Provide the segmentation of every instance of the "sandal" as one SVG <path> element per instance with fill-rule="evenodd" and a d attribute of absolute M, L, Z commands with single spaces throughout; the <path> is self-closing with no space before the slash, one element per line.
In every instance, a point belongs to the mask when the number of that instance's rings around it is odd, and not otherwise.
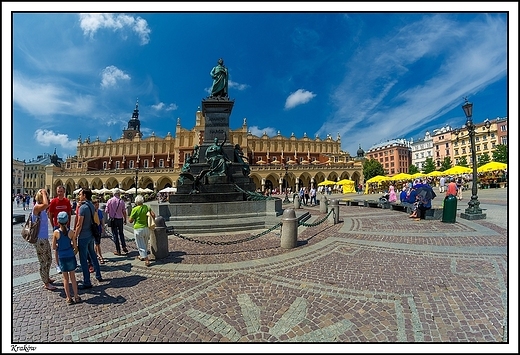
<path fill-rule="evenodd" d="M 74 302 L 71 298 L 67 298 L 66 301 L 66 302 L 68 305 L 72 305 Z"/>
<path fill-rule="evenodd" d="M 77 303 L 81 302 L 81 298 L 79 296 L 75 296 L 74 299 L 75 303 Z"/>
<path fill-rule="evenodd" d="M 48 290 L 51 290 L 52 291 L 57 289 L 57 287 L 49 283 L 49 284 L 42 286 Z"/>
<path fill-rule="evenodd" d="M 105 261 L 102 257 L 98 257 L 99 261 L 99 264 L 105 264 Z"/>
<path fill-rule="evenodd" d="M 149 260 L 146 260 L 145 262 L 145 266 L 150 267 L 151 265 Z"/>

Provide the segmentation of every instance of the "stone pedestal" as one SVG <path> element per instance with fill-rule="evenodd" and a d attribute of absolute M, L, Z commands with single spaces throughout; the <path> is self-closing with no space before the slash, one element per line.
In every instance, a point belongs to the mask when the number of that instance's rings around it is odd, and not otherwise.
<path fill-rule="evenodd" d="M 177 193 L 169 197 L 169 203 L 191 203 L 244 201 L 248 198 L 240 189 L 248 192 L 255 191 L 255 185 L 251 178 L 244 175 L 245 165 L 236 159 L 234 147 L 229 140 L 229 118 L 235 101 L 225 98 L 218 98 L 210 97 L 202 100 L 202 112 L 205 118 L 205 124 L 204 139 L 199 148 L 199 160 L 190 164 L 189 173 L 183 173 L 177 183 Z M 221 144 L 226 140 L 222 148 L 223 154 L 226 158 L 226 171 L 219 174 L 211 169 L 205 158 L 207 149 L 215 143 L 215 137 L 218 141 L 217 145 Z"/>

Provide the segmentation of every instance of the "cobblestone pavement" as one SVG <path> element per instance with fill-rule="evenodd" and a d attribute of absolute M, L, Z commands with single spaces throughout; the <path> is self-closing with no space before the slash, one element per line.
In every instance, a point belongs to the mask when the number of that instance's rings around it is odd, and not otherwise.
<path fill-rule="evenodd" d="M 102 238 L 102 250 L 107 263 L 101 266 L 104 282 L 93 281 L 93 289 L 80 291 L 83 302 L 66 306 L 62 278 L 52 269 L 58 290 L 53 292 L 42 289 L 35 249 L 20 237 L 21 223 L 12 227 L 12 297 L 11 344 L 32 344 L 41 349 L 57 343 L 112 343 L 103 347 L 124 343 L 224 343 L 247 342 L 264 343 L 314 343 L 318 342 L 366 344 L 403 343 L 462 343 L 479 346 L 477 352 L 492 344 L 491 352 L 506 352 L 513 341 L 510 337 L 508 287 L 509 277 L 507 189 L 479 191 L 479 199 L 489 216 L 486 220 L 470 221 L 458 218 L 456 223 L 444 223 L 440 221 L 414 221 L 402 212 L 371 208 L 340 206 L 340 223 L 334 225 L 332 216 L 318 226 L 298 228 L 298 247 L 289 250 L 280 248 L 280 228 L 250 241 L 227 245 L 211 245 L 184 240 L 174 235 L 169 236 L 169 256 L 146 267 L 143 262 L 136 260 L 137 252 L 131 231 L 126 234 L 130 251 L 127 256 L 114 256 L 111 238 Z M 251 231 L 226 235 L 202 235 L 189 237 L 202 241 L 228 241 L 244 239 L 262 231 Z M 324 214 L 312 206 L 310 223 L 324 219 Z M 459 203 L 459 212 L 467 207 L 467 198 Z M 78 268 L 77 277 L 80 285 L 82 276 Z"/>

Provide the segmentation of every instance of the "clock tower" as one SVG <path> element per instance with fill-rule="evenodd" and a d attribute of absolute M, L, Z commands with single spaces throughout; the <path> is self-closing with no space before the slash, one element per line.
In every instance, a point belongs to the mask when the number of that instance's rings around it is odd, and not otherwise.
<path fill-rule="evenodd" d="M 128 140 L 133 140 L 133 139 L 138 133 L 141 134 L 140 129 L 139 112 L 138 105 L 138 101 L 137 99 L 136 104 L 136 105 L 131 118 L 128 122 L 128 124 L 127 128 L 123 130 L 123 138 L 130 139 Z"/>

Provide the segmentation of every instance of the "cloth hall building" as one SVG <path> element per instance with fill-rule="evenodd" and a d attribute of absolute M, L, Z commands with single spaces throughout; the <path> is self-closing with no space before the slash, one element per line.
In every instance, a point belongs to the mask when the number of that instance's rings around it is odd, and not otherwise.
<path fill-rule="evenodd" d="M 139 116 L 139 107 L 137 102 L 132 115 L 120 138 L 114 140 L 110 137 L 105 141 L 78 138 L 76 155 L 68 158 L 59 166 L 49 165 L 46 169 L 46 186 L 53 196 L 56 186 L 61 185 L 65 186 L 67 195 L 81 187 L 94 189 L 111 188 L 117 187 L 126 191 L 135 187 L 157 191 L 167 187 L 175 187 L 182 167 L 187 159 L 193 152 L 195 146 L 203 142 L 205 127 L 205 117 L 200 109 L 195 112 L 195 126 L 191 129 L 183 128 L 178 118 L 174 137 L 169 131 L 164 139 L 153 134 L 143 138 Z M 341 141 L 339 134 L 335 140 L 329 135 L 324 139 L 317 137 L 311 139 L 305 134 L 303 138 L 296 138 L 294 134 L 289 137 L 282 136 L 279 131 L 275 137 L 270 137 L 265 133 L 260 137 L 253 135 L 248 129 L 245 117 L 242 126 L 234 130 L 230 128 L 228 142 L 234 146 L 238 144 L 250 166 L 250 176 L 254 182 L 258 191 L 290 188 L 293 192 L 301 187 L 312 187 L 325 180 L 338 181 L 344 179 L 353 180 L 356 185 L 363 181 L 362 166 L 364 152 L 360 147 L 356 158 L 351 157 L 349 153 L 341 151 Z"/>

